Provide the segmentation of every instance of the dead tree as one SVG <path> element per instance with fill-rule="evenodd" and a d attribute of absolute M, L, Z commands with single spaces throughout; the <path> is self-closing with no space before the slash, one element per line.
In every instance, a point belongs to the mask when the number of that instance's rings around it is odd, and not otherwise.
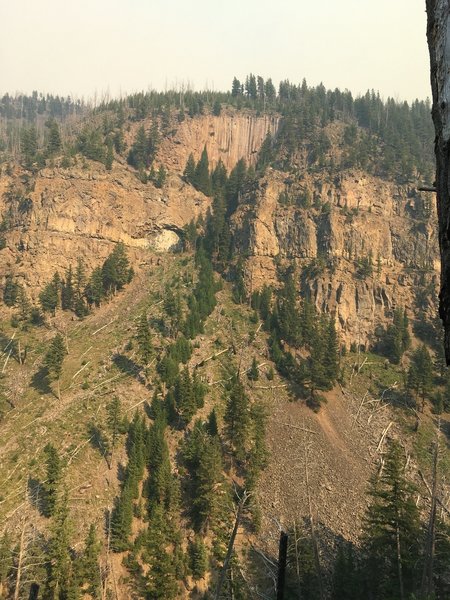
<path fill-rule="evenodd" d="M 436 182 L 438 220 L 439 224 L 439 239 L 441 259 L 441 283 L 439 313 L 444 325 L 445 335 L 445 352 L 447 364 L 450 364 L 450 178 L 450 30 L 450 6 L 448 0 L 426 0 L 427 19 L 427 36 L 430 58 L 431 83 L 433 104 L 432 109 L 432 114 L 435 130 Z"/>

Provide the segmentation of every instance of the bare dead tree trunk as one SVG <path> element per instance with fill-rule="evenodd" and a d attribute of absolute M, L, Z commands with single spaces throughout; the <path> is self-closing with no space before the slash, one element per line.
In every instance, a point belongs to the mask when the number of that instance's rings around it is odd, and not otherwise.
<path fill-rule="evenodd" d="M 448 0 L 426 0 L 426 7 L 428 20 L 427 27 L 427 36 L 430 58 L 431 85 L 433 102 L 432 113 L 435 131 L 436 179 L 437 205 L 439 226 L 439 239 L 441 259 L 441 283 L 439 313 L 444 325 L 445 335 L 445 352 L 447 364 L 450 364 L 450 182 L 449 178 L 450 174 L 450 6 Z"/>
<path fill-rule="evenodd" d="M 227 552 L 222 568 L 217 586 L 215 596 L 214 595 L 215 600 L 219 600 L 221 591 L 224 582 L 228 567 L 233 551 L 234 544 L 245 505 L 250 495 L 245 491 L 239 503 L 236 515 L 234 527 L 229 541 Z"/>

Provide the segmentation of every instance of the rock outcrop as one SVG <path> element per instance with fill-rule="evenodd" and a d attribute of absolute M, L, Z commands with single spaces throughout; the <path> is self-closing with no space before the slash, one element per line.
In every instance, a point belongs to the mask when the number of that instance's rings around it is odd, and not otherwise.
<path fill-rule="evenodd" d="M 416 293 L 425 281 L 435 290 L 439 276 L 438 246 L 435 215 L 416 189 L 396 185 L 358 172 L 344 172 L 331 181 L 322 181 L 319 176 L 303 175 L 295 182 L 285 174 L 269 170 L 257 188 L 249 193 L 233 218 L 237 249 L 246 256 L 246 278 L 251 291 L 271 283 L 276 285 L 277 267 L 295 263 L 301 273 L 302 293 L 311 298 L 318 309 L 334 315 L 344 340 L 349 342 L 371 343 L 377 326 L 391 322 L 393 307 L 398 306 L 406 307 L 411 317 L 416 306 Z M 435 307 L 430 297 L 430 317 Z"/>
<path fill-rule="evenodd" d="M 198 160 L 205 145 L 207 149 L 210 165 L 215 166 L 220 158 L 229 172 L 242 157 L 246 160 L 247 164 L 255 164 L 259 150 L 267 134 L 276 135 L 278 128 L 280 117 L 276 115 L 267 115 L 257 116 L 253 113 L 225 111 L 219 116 L 210 115 L 194 118 L 188 118 L 178 125 L 172 136 L 164 139 L 158 153 L 158 158 L 171 169 L 179 173 L 183 171 L 190 153 Z"/>
<path fill-rule="evenodd" d="M 88 269 L 95 267 L 110 253 L 115 243 L 121 241 L 125 243 L 134 262 L 144 261 L 151 251 L 166 251 L 179 247 L 181 230 L 187 223 L 205 213 L 211 201 L 175 175 L 170 175 L 164 189 L 158 189 L 150 184 L 142 184 L 133 172 L 117 162 L 109 173 L 98 163 L 89 162 L 87 169 L 78 167 L 42 169 L 34 179 L 17 172 L 16 176 L 1 178 L 0 199 L 0 211 L 3 219 L 8 221 L 8 231 L 5 235 L 6 246 L 1 252 L 0 275 L 4 278 L 9 272 L 20 278 L 32 296 L 58 270 L 62 275 L 69 264 L 75 265 L 78 257 L 82 258 Z"/>

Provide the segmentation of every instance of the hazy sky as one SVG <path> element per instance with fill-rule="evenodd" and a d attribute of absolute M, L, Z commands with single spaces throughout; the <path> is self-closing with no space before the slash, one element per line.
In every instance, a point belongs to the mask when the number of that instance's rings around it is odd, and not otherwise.
<path fill-rule="evenodd" d="M 275 83 L 285 78 L 298 83 L 305 76 L 309 84 L 324 83 L 327 88 L 347 88 L 356 94 L 372 87 L 383 95 L 408 100 L 431 96 L 425 31 L 426 25 L 425 0 L 228 0 L 224 2 L 203 0 L 0 0 L 0 93 L 35 90 L 85 97 L 108 91 L 112 96 L 122 92 L 170 87 L 185 82 L 196 88 L 229 89 L 234 75 L 241 79 L 249 72 L 272 78 Z"/>

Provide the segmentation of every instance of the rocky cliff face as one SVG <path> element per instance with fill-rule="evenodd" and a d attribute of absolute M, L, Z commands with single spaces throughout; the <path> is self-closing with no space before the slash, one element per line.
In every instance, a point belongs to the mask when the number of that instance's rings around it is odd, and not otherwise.
<path fill-rule="evenodd" d="M 211 115 L 195 118 L 188 118 L 179 125 L 172 136 L 164 139 L 158 154 L 158 159 L 165 163 L 169 168 L 177 172 L 183 172 L 190 153 L 198 160 L 206 144 L 210 165 L 215 166 L 220 158 L 229 172 L 240 159 L 244 158 L 248 164 L 255 164 L 258 152 L 267 134 L 276 135 L 279 123 L 279 116 L 264 115 L 259 117 L 252 113 L 241 112 L 237 113 L 229 111 L 217 116 Z"/>
<path fill-rule="evenodd" d="M 394 306 L 405 306 L 411 317 L 415 308 L 416 291 L 427 282 L 436 290 L 439 273 L 438 248 L 435 215 L 415 189 L 396 185 L 356 172 L 345 172 L 328 181 L 323 181 L 319 175 L 301 175 L 296 181 L 282 173 L 269 170 L 265 177 L 240 206 L 234 218 L 237 249 L 247 256 L 246 271 L 249 288 L 255 290 L 266 284 L 276 284 L 277 265 L 285 266 L 293 262 L 300 268 L 302 292 L 313 300 L 318 310 L 336 314 L 336 322 L 345 341 L 371 342 L 377 325 L 390 322 Z M 435 309 L 430 296 L 430 316 Z"/>
<path fill-rule="evenodd" d="M 264 283 L 276 284 L 277 267 L 294 263 L 300 268 L 302 293 L 312 298 L 318 309 L 334 314 L 344 341 L 371 342 L 376 325 L 389 323 L 395 305 L 405 306 L 412 317 L 417 289 L 426 284 L 434 291 L 439 274 L 436 216 L 421 195 L 414 188 L 396 185 L 357 171 L 345 171 L 333 177 L 302 170 L 296 177 L 269 169 L 257 186 L 245 195 L 231 223 L 237 250 L 246 256 L 246 279 L 249 290 L 259 289 Z M 192 219 L 206 214 L 211 201 L 186 183 L 179 177 L 191 152 L 198 158 L 205 144 L 212 166 L 221 158 L 229 171 L 241 157 L 253 164 L 267 132 L 276 133 L 279 124 L 278 117 L 226 112 L 218 116 L 189 117 L 162 141 L 156 163 L 165 165 L 169 173 L 166 185 L 161 189 L 139 182 L 134 171 L 122 162 L 115 162 L 110 173 L 99 163 L 78 161 L 76 166 L 66 169 L 58 167 L 43 169 L 34 179 L 21 172 L 0 178 L 0 215 L 10 228 L 5 236 L 6 247 L 0 251 L 0 278 L 12 272 L 24 283 L 32 298 L 57 269 L 62 273 L 81 256 L 90 270 L 107 257 L 115 242 L 123 241 L 128 247 L 132 259 L 138 264 L 149 256 L 149 252 L 175 249 L 180 243 L 179 230 Z M 429 315 L 434 316 L 433 300 L 430 296 Z"/>
<path fill-rule="evenodd" d="M 125 243 L 133 260 L 138 262 L 145 259 L 151 251 L 173 250 L 180 242 L 179 232 L 183 226 L 206 212 L 211 200 L 184 183 L 177 175 L 170 175 L 164 189 L 156 189 L 153 185 L 140 183 L 135 174 L 117 162 L 109 173 L 100 163 L 89 163 L 87 170 L 80 167 L 44 169 L 33 179 L 19 175 L 1 178 L 0 211 L 4 220 L 8 221 L 9 231 L 5 236 L 6 246 L 1 252 L 0 274 L 3 278 L 11 272 L 21 279 L 33 297 L 36 290 L 49 280 L 56 269 L 62 274 L 69 264 L 75 265 L 80 256 L 89 269 L 97 266 L 111 251 L 115 243 L 121 241 Z"/>

